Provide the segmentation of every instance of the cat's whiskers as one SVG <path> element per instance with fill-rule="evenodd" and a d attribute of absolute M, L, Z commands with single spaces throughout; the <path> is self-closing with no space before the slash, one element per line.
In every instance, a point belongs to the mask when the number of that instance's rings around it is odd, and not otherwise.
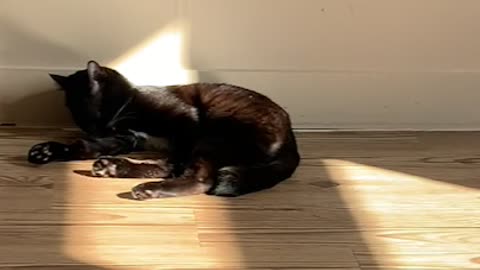
<path fill-rule="evenodd" d="M 110 128 L 120 120 L 124 120 L 126 116 L 127 116 L 130 114 L 135 114 L 134 112 L 130 112 L 126 114 L 119 118 L 120 114 L 124 111 L 127 106 L 132 100 L 134 96 L 132 95 L 116 112 L 113 116 L 111 120 L 107 123 L 106 127 L 109 128 Z"/>
<path fill-rule="evenodd" d="M 132 119 L 133 120 L 137 118 L 133 115 L 127 116 L 129 115 L 125 115 L 125 116 L 120 117 L 116 119 L 116 120 L 112 122 L 111 126 L 115 125 L 116 124 L 121 121 L 129 119 Z"/>

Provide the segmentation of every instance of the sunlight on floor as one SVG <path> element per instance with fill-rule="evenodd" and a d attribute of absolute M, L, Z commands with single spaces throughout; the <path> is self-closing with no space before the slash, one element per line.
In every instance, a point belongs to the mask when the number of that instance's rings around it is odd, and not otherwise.
<path fill-rule="evenodd" d="M 335 181 L 342 183 L 341 196 L 350 210 L 352 216 L 360 228 L 369 228 L 362 231 L 362 236 L 369 250 L 357 250 L 357 254 L 368 253 L 374 254 L 368 260 L 373 258 L 375 262 L 362 262 L 366 264 L 378 264 L 385 267 L 418 265 L 418 267 L 435 266 L 451 267 L 457 270 L 459 266 L 478 269 L 478 265 L 471 260 L 474 250 L 466 248 L 465 241 L 471 241 L 472 249 L 476 239 L 462 239 L 462 241 L 449 241 L 456 237 L 455 231 L 446 234 L 444 229 L 438 233 L 432 233 L 427 229 L 421 229 L 448 226 L 453 224 L 442 224 L 441 219 L 447 213 L 458 216 L 460 221 L 464 212 L 455 212 L 450 206 L 471 202 L 473 197 L 478 196 L 479 192 L 475 189 L 399 172 L 342 160 L 326 159 L 324 163 L 331 178 Z M 358 256 L 361 261 L 363 256 Z"/>
<path fill-rule="evenodd" d="M 109 64 L 111 66 L 126 76 L 129 80 L 138 85 L 166 85 L 191 83 L 197 81 L 197 75 L 194 71 L 188 70 L 184 67 L 184 63 L 186 57 L 184 49 L 184 35 L 178 23 L 173 23 L 166 27 L 134 48 L 130 50 Z"/>
<path fill-rule="evenodd" d="M 148 180 L 144 179 L 97 179 L 75 174 L 73 170 L 87 170 L 91 165 L 91 161 L 85 161 L 65 164 L 64 194 L 57 201 L 64 200 L 60 204 L 66 206 L 64 219 L 67 225 L 63 229 L 63 252 L 70 258 L 88 265 L 100 266 L 104 269 L 119 269 L 114 266 L 122 265 L 122 270 L 164 269 L 163 267 L 179 269 L 210 269 L 233 262 L 236 267 L 243 267 L 244 260 L 241 247 L 232 244 L 220 247 L 202 246 L 199 241 L 194 206 L 213 204 L 220 208 L 229 205 L 228 200 L 203 195 L 150 201 L 136 201 L 118 198 L 117 194 L 130 190 L 132 186 Z M 214 217 L 228 226 L 230 221 L 227 214 Z M 234 234 L 227 241 L 236 242 Z"/>

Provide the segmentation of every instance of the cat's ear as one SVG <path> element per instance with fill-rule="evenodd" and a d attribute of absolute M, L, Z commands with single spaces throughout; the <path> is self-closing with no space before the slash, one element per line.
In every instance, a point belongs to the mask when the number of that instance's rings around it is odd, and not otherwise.
<path fill-rule="evenodd" d="M 92 92 L 98 92 L 100 89 L 100 83 L 106 76 L 106 74 L 102 67 L 96 62 L 94 61 L 89 61 L 87 65 L 87 70 L 91 88 Z"/>
<path fill-rule="evenodd" d="M 60 86 L 62 90 L 66 89 L 67 83 L 68 78 L 65 76 L 63 76 L 49 73 L 50 77 Z"/>

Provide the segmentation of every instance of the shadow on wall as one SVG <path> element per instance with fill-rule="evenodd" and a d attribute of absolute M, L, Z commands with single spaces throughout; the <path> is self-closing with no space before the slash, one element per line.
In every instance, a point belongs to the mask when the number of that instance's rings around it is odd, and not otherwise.
<path fill-rule="evenodd" d="M 1 15 L 0 20 L 0 36 L 2 36 L 2 46 L 0 52 L 1 65 L 0 67 L 2 98 L 0 110 L 1 122 L 6 123 L 19 123 L 25 125 L 34 125 L 40 123 L 46 125 L 71 124 L 70 117 L 63 104 L 63 97 L 61 92 L 55 90 L 56 87 L 48 75 L 48 70 L 43 71 L 31 66 L 32 59 L 37 63 L 50 64 L 52 55 L 61 60 L 59 64 L 74 60 L 79 60 L 85 57 L 70 49 L 49 41 L 9 20 L 7 16 Z"/>
<path fill-rule="evenodd" d="M 73 125 L 70 114 L 64 105 L 63 94 L 59 91 L 51 90 L 32 94 L 10 102 L 1 102 L 0 113 L 2 116 L 3 123 L 22 123 L 22 125 L 37 126 L 41 125 L 42 126 L 71 126 Z"/>
<path fill-rule="evenodd" d="M 87 61 L 93 59 L 105 65 L 116 64 L 118 59 L 124 64 L 124 58 L 138 51 L 138 45 L 149 41 L 172 23 L 172 11 L 162 11 L 163 5 L 173 10 L 172 1 L 142 0 L 143 5 L 138 5 L 138 1 L 125 1 L 121 3 L 112 0 L 94 1 L 77 1 L 69 2 L 53 0 L 23 4 L 16 1 L 0 1 L 0 35 L 2 39 L 0 43 L 0 123 L 16 123 L 20 125 L 43 125 L 60 124 L 71 125 L 71 121 L 63 105 L 61 94 L 54 91 L 56 87 L 47 74 L 51 72 L 66 75 L 85 67 Z M 177 45 L 181 40 L 174 37 L 149 50 L 157 49 L 162 50 Z M 120 17 L 129 18 L 133 23 L 115 21 L 103 13 L 108 9 Z M 163 53 L 162 56 L 169 56 L 170 62 L 163 61 L 163 66 L 171 65 L 177 60 L 178 50 L 173 57 L 171 52 Z M 138 75 L 138 68 L 129 62 L 126 75 Z M 162 62 L 162 59 L 150 57 L 150 61 Z M 150 72 L 149 78 L 162 72 Z M 114 44 L 111 39 L 112 35 L 116 36 Z M 120 66 L 125 69 L 126 65 Z"/>
<path fill-rule="evenodd" d="M 170 0 L 127 0 L 119 2 L 115 0 L 104 0 L 100 1 L 92 0 L 66 2 L 61 0 L 37 1 L 29 2 L 5 0 L 0 2 L 0 33 L 2 37 L 0 56 L 0 65 L 10 67 L 43 67 L 82 68 L 90 58 L 95 58 L 98 62 L 110 63 L 145 40 L 153 36 L 158 31 L 171 23 L 175 13 L 175 4 Z"/>
<path fill-rule="evenodd" d="M 50 66 L 52 62 L 58 67 L 68 67 L 68 63 L 75 62 L 79 62 L 86 57 L 78 52 L 59 43 L 50 41 L 49 39 L 10 20 L 9 17 L 3 14 L 0 17 L 0 36 L 2 36 L 2 46 L 0 52 L 1 66 L 17 68 L 28 68 L 34 66 Z M 55 60 L 51 59 L 54 55 Z"/>

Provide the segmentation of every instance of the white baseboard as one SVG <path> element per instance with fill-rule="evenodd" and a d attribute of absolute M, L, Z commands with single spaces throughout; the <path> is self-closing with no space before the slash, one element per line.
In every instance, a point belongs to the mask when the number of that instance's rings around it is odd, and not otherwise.
<path fill-rule="evenodd" d="M 295 129 L 304 132 L 364 131 L 480 131 L 480 107 L 477 103 L 480 99 L 480 76 L 474 72 L 436 72 L 426 73 L 416 72 L 408 73 L 394 72 L 336 73 L 317 71 L 287 71 L 283 72 L 265 71 L 223 71 L 198 71 L 199 81 L 227 82 L 256 90 L 266 95 L 284 107 L 290 113 Z M 0 66 L 0 75 L 9 79 L 0 81 L 0 123 L 16 123 L 17 125 L 58 126 L 69 124 L 69 117 L 63 103 L 62 93 L 55 90 L 56 86 L 48 76 L 49 71 L 58 69 L 67 74 L 73 67 L 58 67 L 54 68 L 27 66 L 4 67 Z"/>

